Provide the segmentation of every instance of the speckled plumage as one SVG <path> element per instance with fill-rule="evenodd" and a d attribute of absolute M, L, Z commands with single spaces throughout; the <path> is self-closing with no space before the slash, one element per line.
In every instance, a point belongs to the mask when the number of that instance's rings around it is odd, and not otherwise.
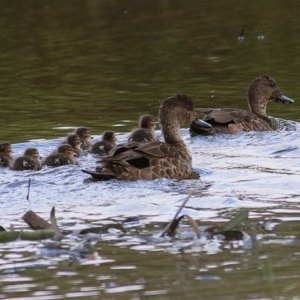
<path fill-rule="evenodd" d="M 278 126 L 274 118 L 267 116 L 266 111 L 268 102 L 273 100 L 285 103 L 293 103 L 294 101 L 284 96 L 278 87 L 274 79 L 267 76 L 260 76 L 251 83 L 248 90 L 248 104 L 250 108 L 250 112 L 242 109 L 230 108 L 197 108 L 196 111 L 204 114 L 204 120 L 212 125 L 211 129 L 202 128 L 193 122 L 191 125 L 191 132 L 195 134 L 210 135 L 208 134 L 224 133 L 231 134 L 243 131 L 263 131 L 276 130 Z"/>
<path fill-rule="evenodd" d="M 180 180 L 189 178 L 192 171 L 192 158 L 182 138 L 180 131 L 180 127 L 185 123 L 193 121 L 196 117 L 194 110 L 194 105 L 192 99 L 185 94 L 179 93 L 164 100 L 161 105 L 159 111 L 159 119 L 165 142 L 156 141 L 145 143 L 132 143 L 114 148 L 109 155 L 101 159 L 100 163 L 100 167 L 96 168 L 95 172 L 86 170 L 82 170 L 95 178 L 102 180 L 114 178 L 126 180 L 131 180 L 140 179 L 151 180 L 159 178 L 171 178 Z"/>

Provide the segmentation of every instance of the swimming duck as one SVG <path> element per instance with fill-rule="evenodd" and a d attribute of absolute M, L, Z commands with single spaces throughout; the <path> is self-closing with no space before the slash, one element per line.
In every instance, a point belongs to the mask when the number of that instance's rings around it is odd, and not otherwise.
<path fill-rule="evenodd" d="M 0 167 L 7 167 L 11 166 L 13 159 L 13 153 L 11 145 L 11 143 L 7 142 L 2 142 L 4 143 L 0 143 Z"/>
<path fill-rule="evenodd" d="M 24 152 L 23 156 L 18 157 L 14 162 L 12 166 L 12 170 L 18 171 L 29 170 L 41 170 L 42 168 L 41 158 L 39 153 L 37 149 L 35 148 L 27 148 Z"/>
<path fill-rule="evenodd" d="M 91 139 L 92 139 L 89 129 L 85 127 L 80 127 L 76 129 L 75 134 L 79 136 L 81 143 L 81 149 L 85 151 L 91 151 L 92 145 Z"/>
<path fill-rule="evenodd" d="M 70 134 L 67 138 L 64 144 L 70 144 L 68 145 L 72 146 L 73 150 L 78 156 L 82 156 L 83 154 L 83 150 L 82 152 L 81 146 L 82 144 L 80 139 L 78 135 L 76 134 Z"/>
<path fill-rule="evenodd" d="M 189 178 L 192 171 L 192 158 L 185 144 L 181 135 L 180 128 L 184 123 L 193 121 L 196 117 L 193 101 L 189 96 L 183 93 L 178 93 L 164 100 L 160 106 L 159 111 L 159 119 L 165 143 L 157 141 L 145 143 L 130 143 L 126 145 L 122 145 L 114 148 L 109 155 L 102 158 L 100 167 L 96 168 L 96 171 L 84 170 L 82 171 L 89 174 L 96 179 L 101 180 L 114 179 L 132 180 L 141 179 L 150 180 L 160 178 L 171 178 L 180 180 Z M 211 126 L 203 121 L 199 120 L 200 126 Z"/>
<path fill-rule="evenodd" d="M 107 155 L 116 145 L 116 136 L 114 132 L 112 131 L 105 131 L 102 135 L 102 140 L 98 142 L 97 142 L 92 146 L 91 153 L 98 154 L 102 156 Z"/>
<path fill-rule="evenodd" d="M 34 159 L 29 156 L 19 156 L 21 157 L 17 157 L 13 164 L 11 169 L 15 171 L 33 170 L 37 171 L 37 163 Z"/>
<path fill-rule="evenodd" d="M 48 166 L 56 167 L 64 165 L 72 164 L 76 164 L 77 163 L 75 158 L 74 155 L 74 150 L 72 146 L 68 144 L 63 144 L 59 146 L 57 150 L 57 153 L 53 154 L 51 154 L 45 159 L 44 164 Z"/>
<path fill-rule="evenodd" d="M 155 120 L 153 116 L 148 114 L 144 114 L 146 115 L 141 115 L 138 122 L 138 128 L 133 130 L 129 136 L 128 138 L 128 142 L 147 142 L 154 141 L 156 140 L 155 131 Z"/>
<path fill-rule="evenodd" d="M 128 139 L 129 144 L 130 143 L 133 142 L 142 143 L 154 141 L 156 140 L 153 134 L 150 130 L 146 130 L 142 128 L 137 128 L 132 131 Z"/>
<path fill-rule="evenodd" d="M 260 76 L 251 83 L 248 90 L 248 104 L 250 108 L 250 112 L 242 109 L 226 108 L 196 108 L 196 111 L 205 114 L 203 120 L 211 124 L 213 128 L 203 128 L 193 121 L 191 127 L 191 134 L 198 134 L 207 135 L 221 133 L 233 134 L 242 131 L 266 131 L 278 129 L 278 125 L 275 119 L 266 115 L 267 103 L 273 100 L 284 103 L 293 103 L 295 101 L 283 95 L 279 89 L 274 79 L 273 79 L 268 76 Z"/>

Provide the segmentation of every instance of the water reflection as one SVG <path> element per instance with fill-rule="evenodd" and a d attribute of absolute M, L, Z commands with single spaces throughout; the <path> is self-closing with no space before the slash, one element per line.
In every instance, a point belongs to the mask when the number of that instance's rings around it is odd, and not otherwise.
<path fill-rule="evenodd" d="M 296 62 L 291 62 L 290 57 L 296 56 L 299 22 L 292 16 L 296 11 L 292 1 L 288 4 L 280 2 L 272 3 L 272 10 L 269 2 L 251 4 L 238 2 L 229 4 L 220 0 L 218 4 L 207 2 L 198 3 L 191 0 L 183 6 L 180 1 L 135 1 L 129 5 L 126 1 L 111 2 L 101 1 L 81 1 L 58 3 L 52 0 L 45 3 L 30 1 L 21 6 L 16 2 L 1 2 L 1 39 L 6 41 L 0 47 L 1 97 L 1 110 L 4 116 L 0 125 L 6 128 L 0 139 L 23 141 L 35 138 L 51 138 L 62 135 L 53 128 L 58 127 L 83 125 L 91 127 L 92 132 L 99 134 L 103 131 L 111 128 L 112 124 L 120 124 L 119 130 L 124 131 L 133 127 L 140 113 L 151 113 L 156 115 L 160 99 L 178 91 L 185 91 L 205 106 L 235 106 L 246 108 L 244 101 L 248 84 L 258 75 L 265 74 L 273 76 L 280 84 L 284 92 L 297 100 L 298 87 L 292 74 L 297 74 L 299 67 Z M 265 40 L 260 40 L 245 31 L 245 41 L 241 46 L 237 39 L 243 25 L 254 27 L 256 31 L 265 33 Z M 298 120 L 297 109 L 292 107 L 285 111 L 275 107 L 270 110 L 271 115 Z M 291 16 L 283 23 L 282 14 Z"/>

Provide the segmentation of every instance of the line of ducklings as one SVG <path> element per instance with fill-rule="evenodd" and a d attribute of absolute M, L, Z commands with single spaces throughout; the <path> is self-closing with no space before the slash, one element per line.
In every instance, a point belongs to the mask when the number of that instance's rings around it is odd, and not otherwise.
<path fill-rule="evenodd" d="M 57 153 L 53 153 L 45 159 L 45 164 L 51 166 L 61 165 L 66 158 L 65 155 L 60 159 L 61 148 L 65 145 L 71 147 L 73 157 L 67 158 L 68 163 L 75 163 L 74 153 L 80 156 L 82 151 L 91 151 L 92 153 L 105 154 L 107 143 L 105 137 L 111 138 L 110 145 L 107 149 L 110 155 L 102 156 L 95 170 L 81 170 L 98 180 L 120 179 L 127 180 L 143 179 L 150 180 L 160 178 L 187 179 L 192 177 L 192 157 L 181 135 L 180 128 L 187 123 L 191 124 L 190 129 L 192 135 L 206 135 L 222 133 L 233 134 L 243 131 L 266 131 L 278 129 L 278 124 L 275 118 L 266 115 L 267 105 L 270 101 L 278 101 L 284 103 L 294 103 L 294 101 L 282 94 L 274 79 L 268 76 L 258 76 L 250 85 L 248 89 L 248 102 L 250 110 L 231 108 L 196 108 L 191 97 L 184 93 L 178 93 L 163 100 L 159 108 L 158 115 L 159 122 L 164 142 L 157 141 L 154 134 L 149 127 L 149 121 L 145 132 L 139 129 L 132 131 L 127 144 L 115 146 L 113 135 L 104 133 L 103 140 L 96 145 L 91 145 L 89 129 L 79 128 L 84 133 L 75 132 L 75 136 L 69 136 L 66 142 L 72 143 L 59 146 Z M 197 118 L 197 111 L 205 115 L 201 121 Z M 1 160 L 5 163 L 6 156 Z M 5 148 L 3 143 L 1 147 Z"/>
<path fill-rule="evenodd" d="M 117 139 L 114 131 L 107 131 L 103 132 L 101 140 L 93 144 L 91 134 L 89 129 L 85 127 L 78 127 L 73 134 L 68 135 L 64 141 L 53 151 L 49 155 L 43 159 L 39 153 L 38 148 L 27 148 L 21 156 L 14 158 L 13 151 L 11 143 L 7 142 L 0 143 L 0 167 L 7 167 L 16 171 L 33 170 L 37 171 L 41 170 L 44 166 L 56 167 L 64 165 L 77 164 L 77 158 L 87 153 L 96 154 L 100 156 L 108 155 L 108 154 L 117 144 Z M 146 114 L 148 115 L 142 115 L 139 119 L 138 128 L 134 129 L 129 135 L 128 139 L 128 143 L 134 142 L 139 143 L 151 142 L 156 140 L 155 133 L 155 120 L 152 115 Z"/>

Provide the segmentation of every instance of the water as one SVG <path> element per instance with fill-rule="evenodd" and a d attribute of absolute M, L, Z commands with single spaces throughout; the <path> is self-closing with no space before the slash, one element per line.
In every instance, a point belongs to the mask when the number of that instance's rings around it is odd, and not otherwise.
<path fill-rule="evenodd" d="M 0 299 L 217 299 L 299 299 L 299 188 L 299 132 L 298 96 L 300 92 L 297 77 L 299 66 L 297 60 L 299 41 L 298 3 L 294 1 L 253 1 L 249 3 L 219 1 L 116 1 L 23 1 L 0 1 L 0 35 L 3 42 L 0 46 L 0 77 L 1 141 L 12 141 L 15 156 L 19 155 L 28 147 L 37 147 L 43 157 L 50 153 L 67 134 L 79 126 L 89 126 L 96 141 L 105 129 L 115 129 L 119 143 L 125 141 L 128 133 L 136 124 L 140 113 L 156 114 L 160 100 L 178 91 L 185 91 L 193 97 L 198 106 L 232 106 L 246 108 L 246 89 L 252 79 L 262 73 L 273 76 L 284 93 L 297 102 L 291 106 L 269 103 L 268 114 L 282 119 L 282 128 L 275 132 L 242 133 L 233 136 L 191 137 L 187 128 L 182 128 L 182 134 L 192 154 L 194 167 L 201 174 L 201 180 L 176 181 L 163 179 L 150 182 L 93 182 L 81 169 L 94 167 L 96 158 L 90 155 L 80 158 L 78 165 L 53 169 L 46 168 L 38 172 L 16 172 L 0 168 L 0 189 L 1 227 L 29 230 L 21 217 L 29 209 L 48 220 L 51 208 L 55 206 L 59 228 L 73 231 L 58 245 L 51 241 L 17 241 L 0 244 Z M 183 223 L 175 239 L 157 237 L 188 195 L 192 195 L 183 211 L 199 223 L 200 229 L 224 223 L 245 208 L 249 209 L 249 219 L 244 223 L 245 240 L 231 242 L 208 238 L 203 235 L 197 240 L 189 224 Z M 126 235 L 115 228 L 98 234 L 77 235 L 83 229 L 121 222 L 127 230 Z M 26 200 L 28 179 L 31 183 L 30 200 Z M 252 29 L 245 29 L 243 39 L 239 38 L 244 24 Z"/>

